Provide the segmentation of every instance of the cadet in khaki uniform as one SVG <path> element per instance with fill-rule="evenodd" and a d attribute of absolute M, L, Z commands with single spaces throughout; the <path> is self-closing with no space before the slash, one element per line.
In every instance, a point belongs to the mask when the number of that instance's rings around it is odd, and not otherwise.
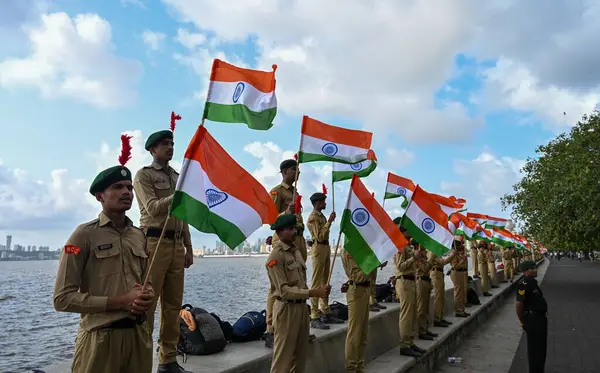
<path fill-rule="evenodd" d="M 124 213 L 132 207 L 133 189 L 131 182 L 131 172 L 125 166 L 115 166 L 101 172 L 93 181 L 89 191 L 102 205 L 102 211 L 96 219 L 78 226 L 68 239 L 61 255 L 54 291 L 54 308 L 60 312 L 81 313 L 71 372 L 77 373 L 129 373 L 133 372 L 148 373 L 152 371 L 152 340 L 145 316 L 155 297 L 150 282 L 143 291 L 141 285 L 145 278 L 147 266 L 146 239 L 143 232 L 134 226 L 132 222 Z"/>
<path fill-rule="evenodd" d="M 423 355 L 427 351 L 415 345 L 414 340 L 416 335 L 415 326 L 417 322 L 416 275 L 416 262 L 422 259 L 421 252 L 415 250 L 413 244 L 415 240 L 411 240 L 411 234 L 403 227 L 399 227 L 407 240 L 412 241 L 412 243 L 404 247 L 403 252 L 395 254 L 394 259 L 396 278 L 396 283 L 395 287 L 397 297 L 400 301 L 399 327 L 400 335 L 400 354 L 417 358 Z M 396 218 L 393 222 L 400 225 L 400 218 Z"/>
<path fill-rule="evenodd" d="M 345 345 L 345 371 L 349 372 L 364 373 L 364 358 L 368 332 L 369 308 L 369 303 L 371 283 L 371 275 L 366 275 L 358 266 L 350 254 L 346 251 L 342 251 L 341 256 L 344 270 L 348 278 L 348 289 L 346 295 L 348 306 L 348 327 Z M 372 272 L 378 271 L 376 267 Z"/>
<path fill-rule="evenodd" d="M 428 252 L 428 261 L 431 265 L 430 277 L 431 279 L 434 291 L 434 326 L 443 327 L 447 327 L 452 324 L 452 323 L 444 319 L 445 293 L 444 266 L 452 261 L 456 254 L 454 250 L 447 258 L 442 258 L 431 252 Z"/>
<path fill-rule="evenodd" d="M 477 241 L 469 241 L 468 244 L 470 247 L 470 255 L 472 263 L 473 269 L 473 277 L 476 278 L 480 278 L 479 264 L 478 257 L 478 246 Z"/>
<path fill-rule="evenodd" d="M 179 313 L 182 305 L 184 285 L 184 268 L 188 268 L 193 262 L 192 244 L 188 225 L 172 216 L 169 220 L 160 246 L 157 250 L 158 241 L 169 212 L 179 174 L 167 164 L 173 157 L 173 131 L 165 130 L 150 135 L 144 146 L 153 156 L 153 163 L 140 169 L 135 175 L 134 186 L 140 210 L 140 226 L 146 233 L 148 250 L 150 257 L 158 250 L 151 272 L 154 288 L 160 299 L 160 329 L 158 343 L 159 373 L 181 373 L 186 371 L 177 362 L 177 344 L 179 340 Z M 149 312 L 148 319 L 153 330 L 156 301 Z"/>
<path fill-rule="evenodd" d="M 434 340 L 432 339 L 438 335 L 429 330 L 430 324 L 429 313 L 430 315 L 430 302 L 432 287 L 431 279 L 429 275 L 431 267 L 431 262 L 426 259 L 427 253 L 423 246 L 419 244 L 417 248 L 420 253 L 421 258 L 416 262 L 416 277 L 417 321 L 415 325 L 415 330 L 418 330 L 418 334 L 419 339 L 428 340 Z"/>
<path fill-rule="evenodd" d="M 489 292 L 490 287 L 487 262 L 485 248 L 485 244 L 486 243 L 482 242 L 477 245 L 479 250 L 478 257 L 479 269 L 481 278 L 482 292 L 482 296 L 489 296 L 493 295 Z"/>
<path fill-rule="evenodd" d="M 450 274 L 454 287 L 455 317 L 466 317 L 471 316 L 465 310 L 466 293 L 468 288 L 468 265 L 467 256 L 465 252 L 463 244 L 459 241 L 455 241 L 455 253 L 450 263 L 452 268 L 451 275 Z"/>
<path fill-rule="evenodd" d="M 513 264 L 512 257 L 512 253 L 513 247 L 508 247 L 510 248 L 504 248 L 502 252 L 503 261 L 504 267 L 505 280 L 508 281 L 513 282 L 514 277 Z"/>
<path fill-rule="evenodd" d="M 370 290 L 370 305 L 369 310 L 373 312 L 378 312 L 383 309 L 387 309 L 387 307 L 377 302 L 376 292 L 377 278 L 377 270 L 385 268 L 387 265 L 387 261 L 383 263 L 369 274 Z"/>
<path fill-rule="evenodd" d="M 497 271 L 495 262 L 494 245 L 495 244 L 490 244 L 486 249 L 486 253 L 485 251 L 486 256 L 489 278 L 491 288 L 498 288 L 497 281 Z"/>
<path fill-rule="evenodd" d="M 309 290 L 306 281 L 306 265 L 299 250 L 294 245 L 297 227 L 297 216 L 292 214 L 279 215 L 272 227 L 279 239 L 268 258 L 266 266 L 270 283 L 270 291 L 275 300 L 273 307 L 273 325 L 276 332 L 274 336 L 274 348 L 271 369 L 271 373 L 303 373 L 306 365 L 309 339 L 309 316 L 306 301 L 309 297 L 327 297 L 330 292 L 330 286 L 323 287 Z"/>
<path fill-rule="evenodd" d="M 519 270 L 517 260 L 517 251 L 515 247 L 513 247 L 511 251 L 511 258 L 513 267 L 513 274 L 515 274 L 519 273 Z"/>
<path fill-rule="evenodd" d="M 331 261 L 330 262 L 331 252 L 329 241 L 329 237 L 331 225 L 337 215 L 333 211 L 327 219 L 322 212 L 326 207 L 326 194 L 318 192 L 313 194 L 310 199 L 314 209 L 309 216 L 307 226 L 312 238 L 313 242 L 311 250 L 312 265 L 313 269 L 311 283 L 311 289 L 319 288 L 327 285 L 329 277 Z M 329 329 L 329 324 L 343 324 L 344 321 L 334 317 L 331 314 L 327 297 L 323 298 L 313 297 L 311 300 L 311 327 L 317 329 Z"/>
<path fill-rule="evenodd" d="M 293 159 L 289 159 L 281 162 L 280 167 L 280 171 L 282 175 L 282 183 L 272 188 L 270 192 L 271 197 L 280 215 L 283 214 L 294 214 L 295 210 L 294 191 L 294 182 L 296 178 L 296 173 L 300 174 L 297 161 Z M 267 333 L 265 337 L 265 346 L 269 348 L 273 347 L 274 339 L 274 332 L 272 314 L 274 299 L 269 291 L 267 297 L 266 317 L 267 321 Z M 302 215 L 297 214 L 296 232 L 294 239 L 294 245 L 300 252 L 305 264 L 307 259 L 307 252 L 306 243 L 303 235 L 304 231 L 304 227 Z M 272 241 L 272 246 L 275 247 L 279 240 L 277 234 L 273 234 Z"/>

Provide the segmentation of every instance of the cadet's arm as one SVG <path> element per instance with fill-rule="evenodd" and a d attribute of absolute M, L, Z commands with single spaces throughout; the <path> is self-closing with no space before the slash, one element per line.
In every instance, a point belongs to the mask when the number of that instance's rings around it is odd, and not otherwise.
<path fill-rule="evenodd" d="M 443 260 L 443 265 L 447 265 L 446 264 L 450 263 L 455 256 L 456 255 L 455 251 L 452 251 L 450 255 L 444 259 Z"/>
<path fill-rule="evenodd" d="M 310 217 L 308 223 L 309 230 L 312 236 L 318 241 L 325 241 L 329 232 L 331 225 L 329 221 L 322 225 L 321 226 L 315 217 Z"/>
<path fill-rule="evenodd" d="M 188 223 L 183 222 L 183 235 L 184 247 L 188 250 L 186 251 L 190 251 L 192 250 L 192 246 L 191 237 L 190 231 Z"/>
<path fill-rule="evenodd" d="M 427 261 L 429 265 L 432 265 L 436 258 L 436 255 L 429 251 L 427 251 Z"/>
<path fill-rule="evenodd" d="M 398 264 L 398 269 L 401 271 L 405 271 L 410 265 L 414 263 L 415 259 L 414 260 L 414 256 L 412 256 L 406 260 L 404 260 L 406 256 L 406 255 L 403 251 L 402 253 L 398 259 L 398 260 L 400 264 Z"/>
<path fill-rule="evenodd" d="M 518 300 L 516 302 L 516 312 L 520 322 L 521 326 L 525 325 L 524 324 L 524 305 L 522 301 Z"/>
<path fill-rule="evenodd" d="M 301 289 L 295 286 L 290 286 L 287 282 L 287 277 L 284 268 L 284 259 L 280 257 L 276 259 L 274 264 L 272 260 L 268 265 L 267 270 L 270 277 L 274 283 L 274 287 L 277 288 L 283 301 L 292 300 L 303 300 L 309 298 L 309 289 Z"/>
<path fill-rule="evenodd" d="M 84 231 L 78 227 L 73 233 L 65 245 L 68 249 L 63 249 L 60 260 L 54 289 L 53 304 L 56 311 L 63 312 L 86 313 L 96 313 L 115 310 L 127 309 L 127 302 L 124 296 L 111 297 L 101 296 L 95 296 L 88 293 L 83 293 L 79 292 L 84 270 L 87 263 L 88 257 L 92 254 L 89 242 Z"/>
<path fill-rule="evenodd" d="M 155 193 L 152 181 L 148 175 L 141 170 L 136 173 L 134 180 L 134 190 L 137 195 L 139 200 L 151 217 L 155 217 L 168 214 L 167 213 L 173 197 L 173 195 L 163 198 L 158 198 Z"/>

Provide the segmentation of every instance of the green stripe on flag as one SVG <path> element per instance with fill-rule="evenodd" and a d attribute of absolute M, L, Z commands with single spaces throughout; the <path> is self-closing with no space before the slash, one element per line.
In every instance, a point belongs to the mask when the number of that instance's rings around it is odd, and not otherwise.
<path fill-rule="evenodd" d="M 358 171 L 332 171 L 332 178 L 333 182 L 343 181 L 351 179 L 355 173 L 358 177 L 363 178 L 369 176 L 376 168 L 376 163 L 372 162 L 369 166 L 362 170 Z"/>
<path fill-rule="evenodd" d="M 235 225 L 210 211 L 207 206 L 182 191 L 176 191 L 173 197 L 172 204 L 172 216 L 187 222 L 199 231 L 206 233 L 215 233 L 229 248 L 235 248 L 243 242 L 246 238 L 240 229 Z"/>
<path fill-rule="evenodd" d="M 327 161 L 348 164 L 353 164 L 358 163 L 355 161 L 349 161 L 342 159 L 328 156 L 324 154 L 319 154 L 307 153 L 299 151 L 298 154 L 298 163 L 305 163 L 321 161 Z"/>
<path fill-rule="evenodd" d="M 438 256 L 443 256 L 446 252 L 450 251 L 448 248 L 433 239 L 419 228 L 416 224 L 405 215 L 404 215 L 402 219 L 401 224 L 412 236 L 415 240 L 427 250 L 432 252 Z"/>
<path fill-rule="evenodd" d="M 216 122 L 235 123 L 245 123 L 250 128 L 256 130 L 269 130 L 273 125 L 273 121 L 277 112 L 277 107 L 264 110 L 260 112 L 255 112 L 248 109 L 245 105 L 241 104 L 228 105 L 206 102 L 205 104 L 203 118 Z"/>
<path fill-rule="evenodd" d="M 381 264 L 379 260 L 373 251 L 363 238 L 360 233 L 351 220 L 351 212 L 349 209 L 345 209 L 341 220 L 340 229 L 345 236 L 344 245 L 345 250 L 351 254 L 354 260 L 364 273 L 368 274 Z"/>

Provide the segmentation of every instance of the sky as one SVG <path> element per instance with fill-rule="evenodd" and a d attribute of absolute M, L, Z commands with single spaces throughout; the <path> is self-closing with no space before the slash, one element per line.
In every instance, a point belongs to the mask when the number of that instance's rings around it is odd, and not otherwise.
<path fill-rule="evenodd" d="M 508 218 L 510 212 L 501 210 L 500 199 L 522 176 L 520 169 L 528 157 L 535 157 L 535 148 L 574 125 L 585 114 L 596 109 L 600 100 L 600 49 L 595 48 L 600 30 L 600 3 L 592 0 L 557 0 L 549 7 L 546 1 L 489 0 L 342 1 L 284 0 L 0 0 L 0 126 L 4 140 L 0 146 L 0 238 L 11 233 L 14 244 L 62 246 L 77 225 L 95 218 L 102 207 L 88 192 L 89 184 L 100 170 L 117 164 L 121 133 L 133 134 L 133 157 L 127 166 L 134 172 L 152 161 L 142 144 L 151 132 L 168 128 L 171 110 L 183 116 L 176 129 L 173 168 L 180 167 L 183 153 L 201 120 L 212 60 L 219 58 L 238 66 L 269 71 L 276 64 L 278 112 L 273 129 L 255 132 L 244 125 L 207 122 L 206 128 L 232 156 L 269 190 L 280 182 L 279 163 L 298 151 L 301 119 L 304 114 L 334 125 L 373 132 L 373 148 L 379 160 L 378 169 L 363 182 L 381 200 L 388 171 L 409 178 L 428 191 L 467 199 L 469 211 Z M 302 164 L 298 189 L 305 199 L 304 218 L 312 211 L 307 197 L 331 182 L 331 163 Z M 335 210 L 341 215 L 350 181 L 335 184 Z M 218 237 L 191 230 L 194 247 L 213 247 Z M 387 200 L 385 206 L 392 218 L 400 213 L 398 200 Z M 140 216 L 136 204 L 128 214 L 137 225 Z M 270 235 L 265 225 L 252 238 Z"/>

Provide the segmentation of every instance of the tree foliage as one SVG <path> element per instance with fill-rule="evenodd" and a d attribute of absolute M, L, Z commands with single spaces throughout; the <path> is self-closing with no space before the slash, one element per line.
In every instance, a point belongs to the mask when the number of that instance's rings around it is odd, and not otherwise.
<path fill-rule="evenodd" d="M 546 145 L 539 146 L 536 150 L 537 158 L 529 158 L 523 168 L 524 178 L 513 187 L 515 193 L 505 195 L 502 199 L 503 210 L 512 207 L 512 217 L 521 223 L 525 234 L 534 238 L 552 250 L 598 250 L 600 243 L 600 113 L 596 111 L 591 114 L 584 116 L 570 132 L 561 134 Z"/>

